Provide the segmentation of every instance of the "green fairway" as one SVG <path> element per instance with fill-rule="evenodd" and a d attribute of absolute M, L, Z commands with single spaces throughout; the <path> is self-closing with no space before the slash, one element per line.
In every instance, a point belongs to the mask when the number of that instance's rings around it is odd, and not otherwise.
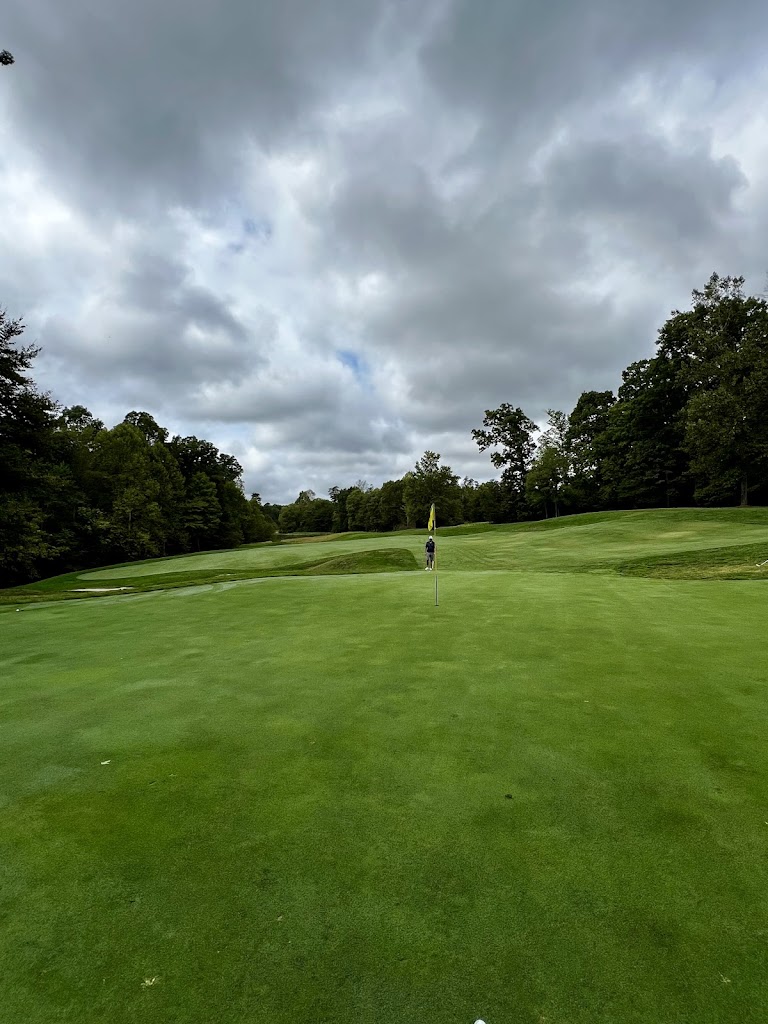
<path fill-rule="evenodd" d="M 610 514 L 602 513 L 539 522 L 520 527 L 467 527 L 441 532 L 441 564 L 458 569 L 521 569 L 548 570 L 613 568 L 617 563 L 650 555 L 662 556 L 668 553 L 706 551 L 715 547 L 761 543 L 768 558 L 768 510 L 727 510 L 675 510 Z M 171 572 L 232 569 L 257 574 L 263 570 L 359 551 L 363 543 L 367 547 L 402 548 L 421 552 L 423 537 L 403 533 L 379 535 L 375 540 L 347 540 L 342 536 L 331 541 L 303 542 L 299 545 L 260 545 L 245 551 L 226 551 L 154 561 L 131 567 L 128 576 L 155 577 Z M 122 567 L 81 574 L 80 579 L 103 585 L 120 581 L 126 574 Z"/>
<path fill-rule="evenodd" d="M 434 607 L 434 576 L 422 570 L 423 533 L 269 544 L 70 575 L 7 595 L 0 616 L 0 956 L 3 1021 L 33 1024 L 315 1024 L 563 1024 L 743 1024 L 768 1020 L 768 801 L 766 641 L 768 565 L 768 511 L 735 509 L 601 514 L 507 528 L 474 527 L 439 532 L 440 606 Z M 127 585 L 144 592 L 62 601 L 76 589 Z"/>

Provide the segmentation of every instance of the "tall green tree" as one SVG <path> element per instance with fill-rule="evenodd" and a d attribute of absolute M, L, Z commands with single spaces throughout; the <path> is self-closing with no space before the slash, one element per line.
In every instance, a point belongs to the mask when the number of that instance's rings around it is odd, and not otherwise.
<path fill-rule="evenodd" d="M 531 508 L 536 512 L 542 513 L 546 519 L 550 517 L 550 509 L 556 518 L 560 513 L 560 495 L 566 483 L 562 459 L 557 449 L 545 443 L 540 448 L 526 477 L 526 493 Z"/>
<path fill-rule="evenodd" d="M 184 527 L 182 510 L 185 498 L 185 481 L 176 457 L 168 442 L 168 430 L 158 424 L 151 414 L 141 411 L 132 411 L 126 415 L 123 422 L 136 427 L 143 435 L 150 454 L 151 475 L 157 486 L 157 501 L 161 511 L 162 525 L 161 538 L 161 553 L 165 554 L 168 550 L 187 549 L 189 539 Z"/>
<path fill-rule="evenodd" d="M 569 423 L 567 415 L 560 411 L 549 409 L 548 414 L 548 426 L 539 439 L 536 457 L 526 477 L 526 493 L 530 506 L 539 511 L 543 508 L 545 517 L 549 516 L 550 505 L 555 517 L 559 516 L 563 493 L 568 486 L 570 475 Z"/>
<path fill-rule="evenodd" d="M 283 506 L 279 504 L 264 502 L 261 506 L 264 513 L 267 517 L 274 525 L 277 529 L 280 511 L 282 510 Z"/>
<path fill-rule="evenodd" d="M 160 426 L 152 416 L 148 412 L 134 410 L 125 415 L 123 422 L 131 424 L 137 427 L 141 432 L 150 446 L 164 444 L 168 438 L 168 430 Z"/>
<path fill-rule="evenodd" d="M 215 546 L 218 536 L 218 530 L 222 517 L 222 511 L 218 498 L 216 486 L 206 473 L 199 471 L 187 482 L 185 498 L 182 508 L 182 521 L 183 529 L 190 539 L 191 544 L 196 550 L 207 549 Z"/>
<path fill-rule="evenodd" d="M 104 429 L 104 424 L 93 416 L 85 407 L 79 405 L 60 410 L 54 419 L 52 468 L 47 490 L 47 513 L 55 525 L 62 550 L 55 571 L 67 571 L 92 562 L 98 550 L 98 524 L 99 513 L 91 497 L 92 483 L 92 463 L 95 439 L 99 432 Z"/>
<path fill-rule="evenodd" d="M 678 370 L 671 360 L 661 356 L 631 364 L 623 373 L 617 399 L 608 412 L 606 430 L 594 441 L 602 456 L 599 467 L 602 490 L 601 504 L 607 508 L 647 508 L 684 503 L 689 492 L 686 479 L 688 461 L 683 451 L 683 420 L 686 398 L 681 388 Z"/>
<path fill-rule="evenodd" d="M 226 548 L 239 547 L 245 540 L 249 514 L 248 505 L 240 480 L 222 479 L 215 480 L 217 495 L 222 513 L 222 517 L 216 540 L 217 547 Z"/>
<path fill-rule="evenodd" d="M 212 443 L 193 436 L 185 437 L 176 436 L 167 444 L 175 459 L 187 484 L 196 472 L 203 472 L 215 483 L 221 515 L 216 535 L 210 546 L 218 547 L 236 546 L 244 541 L 249 516 L 248 503 L 242 488 L 242 467 L 233 456 L 220 452 Z"/>
<path fill-rule="evenodd" d="M 50 491 L 56 487 L 54 453 L 54 415 L 56 408 L 50 397 L 39 392 L 30 375 L 32 364 L 39 350 L 32 346 L 21 346 L 16 341 L 25 330 L 21 321 L 9 319 L 5 311 L 0 310 L 0 482 L 0 583 L 7 585 L 38 575 L 41 566 L 54 564 L 66 546 L 49 511 Z"/>
<path fill-rule="evenodd" d="M 262 506 L 260 495 L 256 493 L 252 493 L 248 503 L 249 514 L 245 529 L 245 539 L 247 543 L 254 543 L 272 540 L 276 532 L 276 526 L 272 519 L 266 514 Z"/>
<path fill-rule="evenodd" d="M 347 530 L 356 532 L 365 530 L 364 504 L 365 494 L 358 486 L 352 487 L 346 497 Z"/>
<path fill-rule="evenodd" d="M 569 418 L 567 414 L 559 410 L 547 409 L 547 423 L 538 440 L 538 445 L 545 444 L 557 451 L 567 463 L 570 458 L 570 447 Z"/>
<path fill-rule="evenodd" d="M 450 525 L 462 522 L 463 513 L 461 491 L 458 477 L 449 466 L 440 464 L 441 456 L 428 450 L 417 462 L 414 470 L 405 475 L 403 490 L 406 518 L 408 527 L 426 526 L 429 516 L 430 507 L 434 503 L 437 509 L 438 525 Z"/>
<path fill-rule="evenodd" d="M 501 523 L 505 521 L 505 504 L 503 488 L 498 480 L 493 480 L 480 483 L 468 477 L 463 480 L 461 485 L 463 509 L 463 521 L 469 523 Z"/>
<path fill-rule="evenodd" d="M 380 503 L 381 529 L 386 531 L 395 530 L 404 526 L 406 521 L 404 498 L 404 483 L 402 479 L 384 481 L 380 489 Z"/>
<path fill-rule="evenodd" d="M 353 486 L 345 488 L 335 486 L 329 489 L 329 495 L 333 504 L 332 532 L 358 531 L 373 532 L 394 530 L 405 525 L 405 515 L 403 490 L 404 480 L 388 480 L 379 488 L 373 488 L 365 480 L 359 480 Z"/>
<path fill-rule="evenodd" d="M 291 503 L 282 507 L 279 514 L 278 523 L 279 530 L 281 534 L 287 534 L 301 532 L 302 528 L 302 513 L 301 506 L 296 503 Z"/>
<path fill-rule="evenodd" d="M 174 436 L 169 443 L 170 448 L 174 455 L 185 480 L 189 480 L 197 472 L 204 472 L 215 482 L 221 480 L 238 481 L 242 476 L 242 468 L 234 457 L 220 452 L 211 442 L 192 436 L 186 437 Z"/>
<path fill-rule="evenodd" d="M 150 446 L 141 430 L 133 424 L 124 422 L 109 430 L 101 431 L 94 440 L 93 469 L 96 502 L 101 512 L 100 529 L 103 554 L 110 558 L 127 560 L 155 557 L 163 552 L 165 543 L 165 529 L 160 501 L 161 488 L 157 476 Z"/>
<path fill-rule="evenodd" d="M 684 320 L 686 330 L 678 344 L 678 353 L 684 366 L 683 375 L 689 394 L 685 418 L 684 445 L 691 459 L 691 469 L 697 483 L 696 498 L 706 503 L 749 503 L 750 487 L 763 486 L 768 479 L 768 304 L 765 299 L 745 296 L 743 290 L 744 278 L 721 278 L 714 273 L 704 289 L 693 291 L 693 310 Z"/>
<path fill-rule="evenodd" d="M 603 471 L 603 462 L 607 452 L 605 436 L 609 421 L 609 412 L 616 400 L 612 391 L 587 391 L 582 393 L 568 419 L 567 442 L 570 464 L 569 499 L 575 511 L 595 510 L 601 508 L 605 499 Z"/>
<path fill-rule="evenodd" d="M 316 497 L 302 506 L 302 531 L 317 533 L 331 533 L 333 526 L 334 505 L 331 500 Z"/>
<path fill-rule="evenodd" d="M 525 519 L 529 512 L 526 495 L 525 483 L 535 450 L 536 424 L 518 407 L 514 408 L 507 403 L 502 403 L 499 407 L 485 412 L 482 429 L 472 429 L 472 435 L 481 452 L 491 449 L 490 458 L 493 465 L 502 470 L 501 483 L 504 495 L 505 515 L 510 521 Z"/>
<path fill-rule="evenodd" d="M 127 560 L 184 550 L 201 543 L 216 548 L 269 537 L 273 530 L 260 507 L 246 500 L 242 487 L 242 469 L 235 458 L 196 438 L 168 438 L 168 432 L 147 412 L 131 411 L 119 425 L 109 430 L 82 405 L 60 409 L 50 397 L 39 392 L 30 373 L 38 349 L 20 344 L 24 324 L 0 311 L 0 585 L 25 582 L 36 577 L 116 559 Z"/>
<path fill-rule="evenodd" d="M 384 523 L 381 500 L 381 491 L 377 488 L 372 488 L 363 495 L 362 512 L 362 516 L 366 531 L 371 532 L 381 532 L 384 528 Z"/>
<path fill-rule="evenodd" d="M 334 507 L 332 519 L 332 531 L 338 533 L 347 532 L 349 529 L 349 519 L 347 507 L 347 501 L 350 494 L 358 488 L 352 487 L 343 488 L 338 486 L 334 486 L 329 489 L 329 497 L 332 502 Z"/>

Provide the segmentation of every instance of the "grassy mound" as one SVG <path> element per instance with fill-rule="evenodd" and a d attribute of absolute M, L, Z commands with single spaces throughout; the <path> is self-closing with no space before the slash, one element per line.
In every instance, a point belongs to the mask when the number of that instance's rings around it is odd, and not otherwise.
<path fill-rule="evenodd" d="M 444 573 L 479 571 L 612 574 L 672 579 L 729 580 L 758 580 L 766 578 L 766 569 L 755 567 L 768 556 L 768 509 L 672 509 L 588 514 L 515 525 L 474 524 L 444 529 L 438 533 L 438 567 Z M 94 591 L 126 588 L 132 593 L 286 576 L 388 573 L 414 570 L 422 564 L 424 531 L 408 531 L 382 534 L 344 534 L 331 537 L 298 537 L 287 543 L 250 545 L 237 549 L 178 556 L 73 573 L 0 593 L 0 608 L 53 600 L 95 599 L 104 596 Z"/>
<path fill-rule="evenodd" d="M 327 575 L 396 572 L 411 571 L 419 567 L 413 552 L 402 548 L 377 548 L 379 549 L 366 550 L 328 558 L 303 570 L 308 575 Z"/>
<path fill-rule="evenodd" d="M 617 565 L 617 572 L 623 575 L 663 579 L 694 580 L 755 580 L 768 578 L 768 565 L 761 564 L 768 558 L 768 543 L 748 545 L 740 545 L 700 550 L 678 552 L 668 555 L 649 557 Z"/>
<path fill-rule="evenodd" d="M 768 507 L 731 507 L 726 508 L 687 508 L 645 509 L 622 511 L 608 511 L 564 516 L 517 525 L 512 528 L 529 531 L 569 529 L 573 527 L 590 527 L 620 523 L 637 527 L 648 532 L 682 526 L 691 529 L 707 524 L 726 524 L 738 528 L 745 525 L 768 526 Z"/>
<path fill-rule="evenodd" d="M 208 566 L 199 568 L 187 567 L 181 571 L 145 572 L 160 563 L 171 571 L 177 559 L 165 559 L 125 565 L 95 572 L 74 572 L 25 586 L 0 591 L 0 607 L 22 606 L 43 601 L 96 599 L 118 592 L 140 593 L 150 591 L 229 583 L 251 579 L 284 576 L 361 574 L 411 571 L 419 567 L 411 550 L 400 548 L 377 548 L 372 550 L 360 550 L 337 556 L 324 556 L 264 566 L 256 572 L 246 564 L 226 572 Z M 196 556 L 201 562 L 206 556 Z M 109 578 L 101 578 L 107 572 Z"/>

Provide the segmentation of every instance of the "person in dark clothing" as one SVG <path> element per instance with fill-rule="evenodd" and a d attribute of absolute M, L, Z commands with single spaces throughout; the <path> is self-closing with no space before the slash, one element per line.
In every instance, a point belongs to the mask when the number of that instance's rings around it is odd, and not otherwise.
<path fill-rule="evenodd" d="M 436 546 L 432 535 L 430 535 L 425 545 L 426 561 L 425 571 L 432 570 L 434 567 L 435 550 Z"/>

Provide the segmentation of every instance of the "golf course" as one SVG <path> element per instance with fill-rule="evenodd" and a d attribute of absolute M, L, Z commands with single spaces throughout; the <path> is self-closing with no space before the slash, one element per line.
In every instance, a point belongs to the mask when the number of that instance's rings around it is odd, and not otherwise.
<path fill-rule="evenodd" d="M 596 513 L 511 526 L 474 525 L 437 531 L 438 606 L 433 573 L 424 572 L 424 531 L 309 537 L 72 573 L 0 593 L 0 1020 L 15 1024 L 471 1024 L 755 1024 L 768 1020 L 768 564 L 768 509 L 730 508 Z"/>

